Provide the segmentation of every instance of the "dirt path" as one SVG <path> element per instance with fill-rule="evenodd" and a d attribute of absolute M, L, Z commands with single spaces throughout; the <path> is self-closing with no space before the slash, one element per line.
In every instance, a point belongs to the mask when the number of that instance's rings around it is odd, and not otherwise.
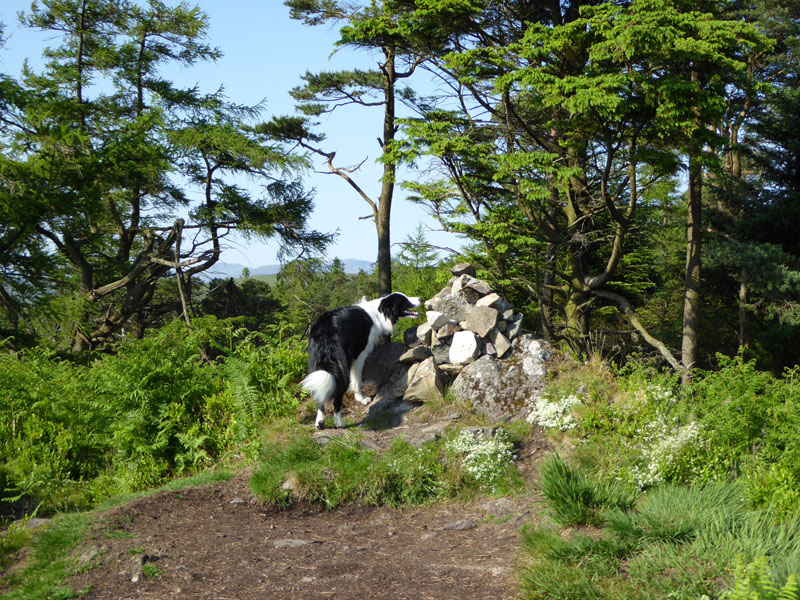
<path fill-rule="evenodd" d="M 520 525 L 536 519 L 541 511 L 536 497 L 485 499 L 467 505 L 454 503 L 409 509 L 373 508 L 353 506 L 330 510 L 300 506 L 283 512 L 267 508 L 253 498 L 248 484 L 250 473 L 242 470 L 231 481 L 146 496 L 110 511 L 95 525 L 90 540 L 79 548 L 78 556 L 85 568 L 68 583 L 75 590 L 87 590 L 84 598 L 100 600 L 143 599 L 211 599 L 220 600 L 281 599 L 504 600 L 517 598 Z M 432 419 L 412 405 L 385 406 L 386 414 L 377 416 L 386 429 L 358 429 L 364 443 L 381 452 L 398 434 L 415 444 L 422 444 L 462 419 L 458 414 Z M 521 449 L 519 467 L 527 479 L 538 460 L 550 450 L 549 442 L 544 437 L 532 439 Z M 380 405 L 364 408 L 349 402 L 345 414 L 361 422 L 381 409 Z M 318 435 L 322 444 L 329 437 L 349 434 L 344 430 L 327 430 Z"/>
<path fill-rule="evenodd" d="M 269 511 L 251 498 L 246 470 L 227 482 L 147 496 L 108 512 L 94 529 L 91 541 L 80 549 L 81 561 L 89 567 L 70 581 L 74 590 L 89 589 L 86 599 L 284 599 L 317 598 L 346 599 L 517 599 L 515 563 L 519 555 L 519 527 L 537 511 L 532 499 L 499 499 L 401 510 L 352 506 L 330 511 L 300 507 L 284 512 Z"/>

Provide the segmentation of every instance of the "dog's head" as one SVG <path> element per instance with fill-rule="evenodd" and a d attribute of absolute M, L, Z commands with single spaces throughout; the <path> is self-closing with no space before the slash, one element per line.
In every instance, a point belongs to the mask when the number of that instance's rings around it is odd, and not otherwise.
<path fill-rule="evenodd" d="M 391 321 L 394 325 L 400 318 L 407 317 L 417 317 L 417 312 L 410 310 L 421 305 L 421 299 L 417 297 L 409 297 L 402 293 L 394 292 L 380 299 L 378 306 L 378 311 Z"/>

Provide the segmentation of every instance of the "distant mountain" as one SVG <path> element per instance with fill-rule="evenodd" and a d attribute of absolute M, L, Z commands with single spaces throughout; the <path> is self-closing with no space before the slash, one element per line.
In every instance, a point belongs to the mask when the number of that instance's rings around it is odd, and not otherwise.
<path fill-rule="evenodd" d="M 265 265 L 257 267 L 250 267 L 237 263 L 228 263 L 220 261 L 215 264 L 212 268 L 204 272 L 200 275 L 201 279 L 208 280 L 216 278 L 225 279 L 232 277 L 235 279 L 241 278 L 243 270 L 247 268 L 251 276 L 276 274 L 281 270 L 281 265 Z M 375 262 L 356 259 L 341 259 L 344 266 L 345 273 L 350 274 L 356 274 L 362 270 L 369 272 L 373 270 Z"/>

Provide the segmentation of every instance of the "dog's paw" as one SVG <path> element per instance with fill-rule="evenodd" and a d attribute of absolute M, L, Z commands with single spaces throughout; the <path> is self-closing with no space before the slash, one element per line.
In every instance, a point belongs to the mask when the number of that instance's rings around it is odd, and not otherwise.
<path fill-rule="evenodd" d="M 364 396 L 361 394 L 357 394 L 354 396 L 355 400 L 363 405 L 365 405 L 369 404 L 372 400 L 372 398 L 368 396 Z"/>

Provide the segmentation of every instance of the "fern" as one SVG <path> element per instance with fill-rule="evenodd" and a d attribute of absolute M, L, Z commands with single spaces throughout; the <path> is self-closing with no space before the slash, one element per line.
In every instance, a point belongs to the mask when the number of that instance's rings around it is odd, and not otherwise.
<path fill-rule="evenodd" d="M 766 558 L 762 556 L 755 559 L 747 565 L 740 559 L 735 569 L 735 583 L 734 588 L 721 596 L 725 600 L 800 600 L 800 591 L 795 574 L 790 574 L 783 586 L 779 587 L 775 577 Z"/>
<path fill-rule="evenodd" d="M 251 381 L 252 377 L 252 370 L 250 364 L 241 358 L 235 357 L 228 357 L 223 367 L 223 371 L 227 382 L 227 388 L 236 404 L 244 411 L 248 420 L 253 421 L 260 417 L 262 413 L 258 391 Z"/>

